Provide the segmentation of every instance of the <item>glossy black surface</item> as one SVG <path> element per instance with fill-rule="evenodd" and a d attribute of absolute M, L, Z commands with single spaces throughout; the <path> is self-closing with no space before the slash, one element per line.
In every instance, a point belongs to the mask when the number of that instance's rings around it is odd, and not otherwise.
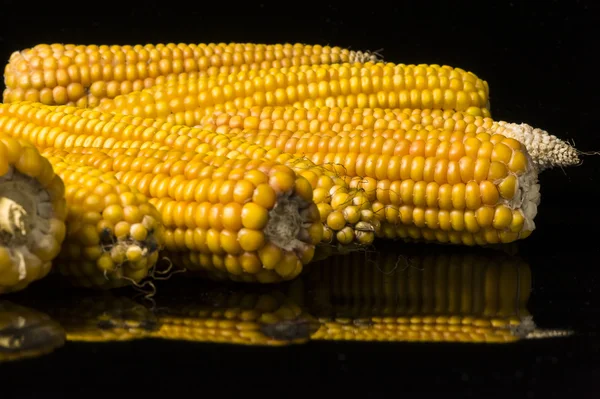
<path fill-rule="evenodd" d="M 524 340 L 506 345 L 407 343 L 315 342 L 284 347 L 267 348 L 149 340 L 104 344 L 71 342 L 49 355 L 23 361 L 0 364 L 0 380 L 3 398 L 47 392 L 78 392 L 80 397 L 99 392 L 187 392 L 194 395 L 320 396 L 333 394 L 354 397 L 391 397 L 413 392 L 412 397 L 424 391 L 462 397 L 559 397 L 594 398 L 600 391 L 600 365 L 598 327 L 600 318 L 598 226 L 600 222 L 599 159 L 588 155 L 580 167 L 545 171 L 540 177 L 543 192 L 534 234 L 519 245 L 519 256 L 529 265 L 532 275 L 532 292 L 527 306 L 539 328 L 575 331 L 567 338 Z M 394 62 L 447 64 L 469 70 L 488 81 L 491 91 L 491 108 L 494 119 L 527 123 L 574 142 L 581 151 L 600 151 L 597 123 L 599 87 L 594 56 L 597 46 L 598 7 L 594 1 L 460 2 L 396 2 L 392 5 L 369 3 L 337 5 L 293 3 L 277 6 L 196 4 L 176 6 L 162 2 L 145 2 L 135 9 L 103 2 L 68 7 L 67 3 L 49 3 L 37 8 L 23 2 L 5 1 L 2 10 L 3 22 L 0 28 L 0 58 L 7 60 L 10 52 L 42 42 L 100 43 L 249 41 L 260 42 L 315 42 L 362 49 L 380 50 L 386 59 Z"/>

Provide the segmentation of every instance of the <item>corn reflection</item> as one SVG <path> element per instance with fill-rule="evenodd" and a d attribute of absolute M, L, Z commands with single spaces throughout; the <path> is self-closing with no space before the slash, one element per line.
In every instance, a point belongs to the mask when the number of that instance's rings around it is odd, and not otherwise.
<path fill-rule="evenodd" d="M 3 299 L 0 303 L 0 362 L 23 359 L 43 355 L 49 353 L 62 346 L 65 341 L 65 332 L 59 323 L 49 317 L 48 315 L 28 307 L 21 306 Z"/>
<path fill-rule="evenodd" d="M 308 341 L 313 333 L 318 330 L 317 322 L 283 288 L 256 287 L 252 289 L 245 285 L 239 290 L 232 290 L 224 288 L 208 289 L 198 298 L 185 294 L 191 292 L 198 292 L 198 284 L 191 284 L 187 281 L 184 288 L 178 285 L 177 294 L 171 295 L 167 288 L 157 300 L 158 307 L 157 313 L 161 328 L 151 336 L 158 338 L 204 342 L 277 346 L 303 343 Z"/>
<path fill-rule="evenodd" d="M 309 306 L 322 325 L 311 339 L 322 340 L 426 341 L 495 342 L 508 342 L 518 340 L 533 327 L 526 305 L 531 291 L 531 274 L 529 266 L 519 258 L 501 252 L 490 250 L 434 248 L 430 246 L 410 246 L 396 252 L 369 252 L 361 254 L 350 254 L 326 259 L 314 264 L 311 273 L 304 279 L 315 295 Z"/>
<path fill-rule="evenodd" d="M 24 298 L 38 297 L 31 306 L 42 310 L 63 326 L 68 341 L 107 342 L 140 339 L 157 339 L 229 344 L 275 346 L 301 344 L 311 340 L 463 342 L 505 343 L 537 335 L 527 304 L 531 288 L 531 274 L 529 266 L 516 256 L 498 250 L 425 245 L 405 245 L 391 250 L 360 252 L 343 255 L 321 254 L 322 259 L 311 264 L 302 276 L 291 282 L 277 285 L 221 284 L 205 280 L 179 276 L 159 283 L 152 304 L 128 296 L 131 291 L 104 292 L 90 296 L 89 292 L 64 294 L 62 299 L 48 300 L 48 294 L 32 294 L 30 290 Z"/>

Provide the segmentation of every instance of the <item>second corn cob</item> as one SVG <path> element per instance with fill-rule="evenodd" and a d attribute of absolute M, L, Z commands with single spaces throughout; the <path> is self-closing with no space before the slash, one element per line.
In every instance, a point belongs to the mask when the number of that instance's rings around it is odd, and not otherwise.
<path fill-rule="evenodd" d="M 218 162 L 225 162 L 227 158 L 214 159 L 198 154 L 192 159 L 174 159 L 165 154 L 162 162 L 147 152 L 143 153 L 136 149 L 129 149 L 128 154 L 140 164 L 154 166 L 150 172 L 133 175 L 122 169 L 127 158 L 111 157 L 100 150 L 80 156 L 76 154 L 67 155 L 65 159 L 78 164 L 97 164 L 104 171 L 116 172 L 122 182 L 140 190 L 148 196 L 161 214 L 165 228 L 165 247 L 168 252 L 196 253 L 200 262 L 195 266 L 188 269 L 206 269 L 233 279 L 256 279 L 262 282 L 272 282 L 294 278 L 312 258 L 315 244 L 321 240 L 321 230 L 317 206 L 312 201 L 312 191 L 308 182 L 286 166 L 265 162 L 259 163 L 239 162 L 230 166 L 221 166 Z M 47 153 L 60 151 L 48 148 Z"/>
<path fill-rule="evenodd" d="M 163 84 L 104 101 L 96 108 L 102 111 L 119 113 L 163 120 L 179 124 L 196 125 L 206 108 L 221 105 L 228 109 L 257 106 L 293 105 L 307 108 L 327 106 L 358 108 L 426 108 L 463 111 L 489 116 L 488 88 L 486 83 L 474 75 L 457 68 L 435 65 L 411 65 L 367 62 L 350 64 L 315 65 L 254 71 L 206 78 L 193 78 L 171 84 Z"/>

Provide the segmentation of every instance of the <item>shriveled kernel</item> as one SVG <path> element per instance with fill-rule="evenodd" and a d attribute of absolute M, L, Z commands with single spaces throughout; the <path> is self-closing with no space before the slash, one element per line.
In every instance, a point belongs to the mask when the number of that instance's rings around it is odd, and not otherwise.
<path fill-rule="evenodd" d="M 343 245 L 347 245 L 351 243 L 354 239 L 354 231 L 350 226 L 346 226 L 336 233 L 336 238 L 339 243 Z"/>

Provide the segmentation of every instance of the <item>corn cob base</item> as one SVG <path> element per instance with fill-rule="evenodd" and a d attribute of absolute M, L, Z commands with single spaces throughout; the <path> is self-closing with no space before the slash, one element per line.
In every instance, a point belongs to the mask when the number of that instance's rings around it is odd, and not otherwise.
<path fill-rule="evenodd" d="M 34 281 L 44 277 L 51 271 L 51 262 L 58 254 L 65 236 L 65 227 L 64 223 L 66 211 L 63 195 L 64 189 L 62 182 L 55 174 L 49 162 L 40 156 L 36 150 L 25 143 L 12 139 L 0 137 L 0 293 L 21 290 Z"/>

